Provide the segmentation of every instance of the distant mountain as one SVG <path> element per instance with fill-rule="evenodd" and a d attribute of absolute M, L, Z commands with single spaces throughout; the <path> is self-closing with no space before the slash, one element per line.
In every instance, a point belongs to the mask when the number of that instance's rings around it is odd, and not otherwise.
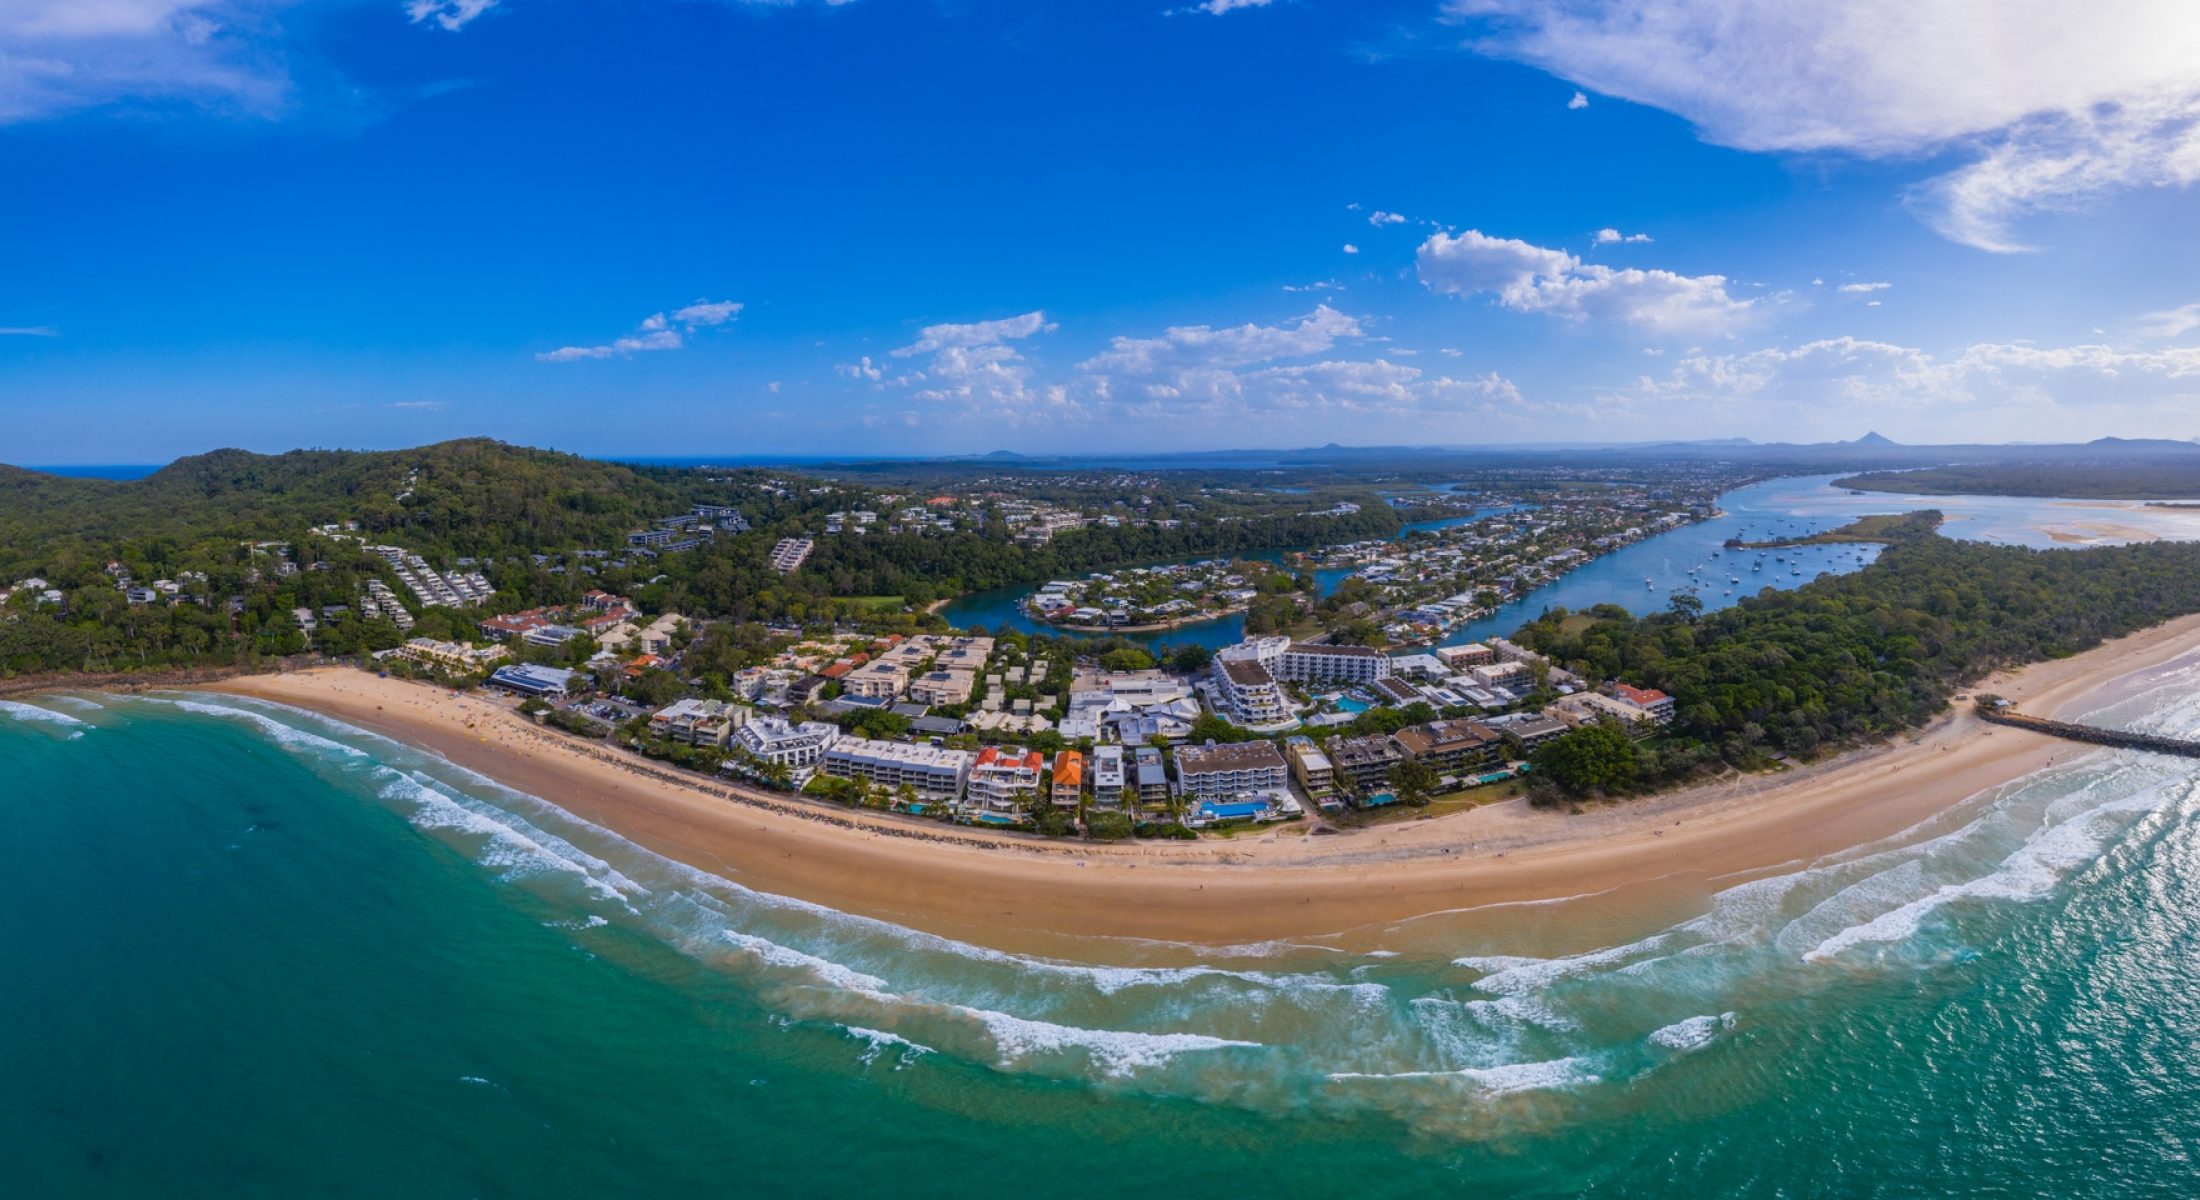
<path fill-rule="evenodd" d="M 1847 444 L 1852 446 L 1869 447 L 1893 447 L 1900 444 L 1874 431 L 1866 434 Z"/>

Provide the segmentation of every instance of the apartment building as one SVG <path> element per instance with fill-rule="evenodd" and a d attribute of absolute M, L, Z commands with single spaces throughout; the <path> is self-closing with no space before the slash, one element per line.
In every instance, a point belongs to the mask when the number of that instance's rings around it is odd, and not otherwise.
<path fill-rule="evenodd" d="M 1175 752 L 1178 790 L 1183 795 L 1203 800 L 1238 797 L 1249 793 L 1276 794 L 1287 791 L 1288 767 L 1282 755 L 1270 741 L 1179 747 Z"/>
<path fill-rule="evenodd" d="M 865 699 L 897 700 L 908 688 L 910 681 L 908 667 L 896 662 L 880 660 L 867 663 L 849 672 L 841 680 L 843 695 Z"/>
<path fill-rule="evenodd" d="M 827 775 L 862 780 L 893 791 L 908 786 L 922 799 L 935 801 L 952 800 L 961 795 L 970 772 L 972 756 L 966 751 L 940 748 L 929 745 L 851 738 L 838 738 L 825 752 L 820 769 Z"/>
<path fill-rule="evenodd" d="M 1036 751 L 997 747 L 987 747 L 980 751 L 970 770 L 965 788 L 966 806 L 999 819 L 1018 813 L 1022 805 L 1041 796 L 1046 765 L 1044 757 Z"/>
<path fill-rule="evenodd" d="M 1388 786 L 1388 774 L 1392 766 L 1405 761 L 1406 754 L 1389 735 L 1376 734 L 1355 738 L 1337 738 L 1330 742 L 1326 753 L 1332 764 L 1337 777 L 1349 782 L 1359 792 L 1379 791 Z"/>
<path fill-rule="evenodd" d="M 839 727 L 824 722 L 805 722 L 797 725 L 779 717 L 762 717 L 745 722 L 734 733 L 734 743 L 751 756 L 764 762 L 798 770 L 815 767 L 839 737 Z"/>
<path fill-rule="evenodd" d="M 1099 745 L 1093 749 L 1090 775 L 1092 802 L 1097 807 L 1112 809 L 1121 807 L 1124 797 L 1126 773 L 1125 751 L 1123 745 Z"/>
<path fill-rule="evenodd" d="M 1336 775 L 1333 763 L 1311 738 L 1301 735 L 1296 735 L 1286 740 L 1285 750 L 1292 776 L 1309 796 L 1317 798 L 1333 793 L 1336 787 Z"/>
<path fill-rule="evenodd" d="M 1477 722 L 1466 720 L 1440 720 L 1398 730 L 1391 738 L 1409 756 L 1441 771 L 1457 772 L 1494 764 L 1502 754 L 1503 740 L 1500 735 Z"/>
<path fill-rule="evenodd" d="M 1216 658 L 1212 670 L 1216 696 L 1231 717 L 1242 724 L 1255 727 L 1280 723 L 1290 719 L 1292 710 L 1281 687 L 1267 669 L 1254 658 Z"/>
<path fill-rule="evenodd" d="M 686 745 L 715 748 L 725 746 L 733 730 L 746 723 L 751 714 L 751 709 L 721 701 L 690 698 L 682 700 L 659 711 L 650 718 L 650 731 L 655 736 Z"/>

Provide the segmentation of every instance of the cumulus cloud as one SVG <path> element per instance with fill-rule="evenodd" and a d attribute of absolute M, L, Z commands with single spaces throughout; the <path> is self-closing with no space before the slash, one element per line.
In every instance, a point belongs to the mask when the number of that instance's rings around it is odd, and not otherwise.
<path fill-rule="evenodd" d="M 1198 13 L 1219 16 L 1235 11 L 1269 6 L 1272 0 L 1203 0 L 1205 2 L 1172 11 L 1181 14 Z"/>
<path fill-rule="evenodd" d="M 1342 252 L 1348 255 L 1356 255 L 1360 252 L 1356 244 L 1347 243 L 1342 246 Z"/>
<path fill-rule="evenodd" d="M 1017 316 L 970 323 L 924 326 L 916 342 L 890 352 L 895 357 L 931 356 L 923 369 L 895 382 L 911 386 L 922 385 L 914 394 L 922 400 L 959 403 L 974 411 L 987 411 L 1005 419 L 1023 420 L 1033 406 L 1062 406 L 1068 398 L 1064 388 L 1033 386 L 1033 367 L 1011 343 L 1058 329 L 1040 310 Z"/>
<path fill-rule="evenodd" d="M 2095 0 L 2087 4 L 2007 3 L 2003 0 L 1448 0 L 1447 12 L 1474 26 L 1473 45 L 1487 53 L 1527 62 L 1584 86 L 1682 115 L 1713 142 L 1753 151 L 1838 151 L 1873 158 L 1961 150 L 1978 157 L 1912 193 L 1912 202 L 1934 229 L 1959 242 L 1998 252 L 2023 249 L 2013 226 L 2029 214 L 2082 208 L 2119 189 L 2190 184 L 2200 176 L 2200 31 L 2187 0 Z"/>
<path fill-rule="evenodd" d="M 1409 219 L 1401 214 L 1381 210 L 1377 210 L 1369 215 L 1368 220 L 1369 224 L 1378 227 L 1405 223 Z"/>
<path fill-rule="evenodd" d="M 1105 351 L 1078 364 L 1082 387 L 1112 412 L 1223 427 L 1234 421 L 1275 416 L 1351 415 L 1385 419 L 1509 411 L 1521 405 L 1521 394 L 1511 382 L 1493 373 L 1458 378 L 1430 373 L 1382 358 L 1363 360 L 1327 357 L 1343 343 L 1367 337 L 1361 321 L 1324 305 L 1307 315 L 1271 325 L 1252 323 L 1233 326 L 1187 325 L 1170 327 L 1153 337 L 1116 336 Z"/>
<path fill-rule="evenodd" d="M 1837 289 L 1838 293 L 1853 294 L 1864 294 L 1888 289 L 1894 286 L 1888 282 L 1856 282 L 1839 285 Z"/>
<path fill-rule="evenodd" d="M 1618 269 L 1584 262 L 1572 254 L 1515 239 L 1490 237 L 1474 229 L 1456 235 L 1437 233 L 1421 244 L 1416 258 L 1420 280 L 1432 290 L 1447 295 L 1493 294 L 1504 307 L 1576 320 L 1612 321 L 1662 335 L 1732 333 L 1755 316 L 1759 301 L 1733 298 L 1726 290 L 1727 278 L 1717 275 L 1689 276 L 1663 270 Z"/>
<path fill-rule="evenodd" d="M 1589 100 L 1585 93 L 1578 90 L 1573 93 L 1565 106 L 1570 110 L 1581 110 L 1589 106 Z"/>
<path fill-rule="evenodd" d="M 1649 235 L 1642 233 L 1624 234 L 1616 228 L 1606 227 L 1598 230 L 1594 236 L 1594 243 L 1598 245 L 1648 243 L 1653 240 Z"/>
<path fill-rule="evenodd" d="M 735 319 L 744 306 L 739 302 L 716 301 L 698 301 L 673 312 L 670 317 L 663 313 L 654 314 L 641 321 L 634 332 L 607 343 L 591 345 L 570 345 L 534 355 L 538 361 L 556 363 L 624 357 L 639 353 L 682 349 L 686 344 L 686 336 L 696 329 L 725 324 Z"/>

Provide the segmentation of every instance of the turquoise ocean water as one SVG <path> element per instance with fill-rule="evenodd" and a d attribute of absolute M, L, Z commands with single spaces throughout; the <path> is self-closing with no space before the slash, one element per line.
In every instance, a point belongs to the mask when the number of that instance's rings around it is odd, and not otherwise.
<path fill-rule="evenodd" d="M 1394 952 L 1349 954 L 1315 944 L 1204 950 L 1109 942 L 1071 962 L 1006 955 L 762 894 L 674 864 L 439 760 L 296 710 L 225 698 L 81 694 L 0 705 L 0 1190 L 14 1196 L 1151 1196 L 2187 1196 L 2200 1183 L 2200 764 L 2099 751 L 1980 797 L 1907 836 L 1721 890 L 1682 913 L 1523 906 L 1399 933 Z M 2092 719 L 2200 735 L 2200 667 L 2159 671 Z"/>

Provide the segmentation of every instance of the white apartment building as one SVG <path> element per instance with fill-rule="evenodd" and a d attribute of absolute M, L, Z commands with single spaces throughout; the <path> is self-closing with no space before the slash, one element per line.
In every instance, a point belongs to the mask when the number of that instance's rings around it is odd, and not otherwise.
<path fill-rule="evenodd" d="M 969 775 L 972 756 L 968 752 L 925 745 L 841 737 L 826 751 L 821 768 L 826 775 L 861 780 L 892 790 L 908 785 L 921 797 L 930 800 L 951 800 L 959 796 Z"/>
<path fill-rule="evenodd" d="M 1218 658 L 1213 665 L 1214 692 L 1222 704 L 1239 723 L 1251 726 L 1271 725 L 1289 720 L 1293 713 L 1280 685 L 1265 667 L 1253 659 Z"/>
<path fill-rule="evenodd" d="M 1389 677 L 1392 665 L 1388 656 L 1374 647 L 1296 643 L 1278 635 L 1247 640 L 1218 652 L 1218 660 L 1256 662 L 1277 680 L 1351 684 L 1363 684 Z"/>
<path fill-rule="evenodd" d="M 806 722 L 796 726 L 781 717 L 765 717 L 749 721 L 735 732 L 735 742 L 748 754 L 765 762 L 799 769 L 815 767 L 838 738 L 840 730 L 830 723 Z"/>
<path fill-rule="evenodd" d="M 1288 790 L 1288 767 L 1281 753 L 1269 741 L 1180 747 L 1174 752 L 1180 794 L 1201 799 L 1231 798 L 1251 793 L 1272 795 Z"/>

